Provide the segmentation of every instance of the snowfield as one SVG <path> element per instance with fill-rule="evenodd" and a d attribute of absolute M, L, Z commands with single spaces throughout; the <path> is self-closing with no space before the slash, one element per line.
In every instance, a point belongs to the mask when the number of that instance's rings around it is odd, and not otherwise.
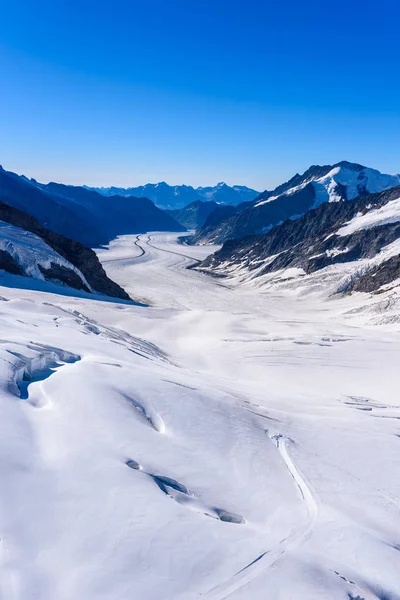
<path fill-rule="evenodd" d="M 238 277 L 218 278 L 190 269 L 217 247 L 178 245 L 176 234 L 151 234 L 119 237 L 97 253 L 108 275 L 147 307 L 76 293 L 45 283 L 0 273 L 0 454 L 2 481 L 0 500 L 0 600 L 223 600 L 374 600 L 400 599 L 400 414 L 399 382 L 400 330 L 398 297 L 393 291 L 373 298 L 359 293 L 341 298 L 328 296 L 345 267 L 328 270 L 304 281 L 286 276 L 238 283 Z"/>
<path fill-rule="evenodd" d="M 337 235 L 344 236 L 351 234 L 362 229 L 367 229 L 383 225 L 400 221 L 400 197 L 396 200 L 391 201 L 379 208 L 369 211 L 363 215 L 358 215 L 343 227 L 336 232 Z"/>

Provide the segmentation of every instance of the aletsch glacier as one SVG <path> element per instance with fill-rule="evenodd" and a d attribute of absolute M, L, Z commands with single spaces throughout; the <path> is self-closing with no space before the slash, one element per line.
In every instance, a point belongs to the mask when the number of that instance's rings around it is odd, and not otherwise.
<path fill-rule="evenodd" d="M 266 251 L 279 230 L 241 242 L 242 258 L 235 260 L 219 246 L 178 244 L 180 232 L 123 233 L 95 252 L 109 279 L 140 304 L 75 289 L 41 277 L 29 248 L 40 248 L 45 262 L 55 255 L 38 239 L 1 225 L 18 250 L 14 257 L 37 278 L 0 270 L 0 376 L 2 489 L 0 497 L 0 597 L 49 600 L 138 598 L 142 600 L 211 598 L 254 599 L 400 599 L 399 506 L 400 403 L 398 395 L 400 280 L 395 278 L 370 292 L 340 293 L 345 281 L 374 275 L 380 253 L 395 259 L 399 195 L 370 202 L 354 199 L 357 210 L 349 216 L 338 207 L 330 217 L 320 206 L 316 211 L 331 228 L 339 251 L 342 237 L 373 235 L 378 254 L 344 261 L 329 253 L 325 224 L 317 241 L 304 216 L 282 227 L 303 240 L 302 252 L 276 270 L 267 268 L 278 257 Z M 303 270 L 313 258 L 310 233 L 329 264 Z M 61 264 L 84 279 L 84 274 L 69 261 Z M 386 227 L 377 248 L 377 227 Z M 205 268 L 225 277 L 210 277 Z"/>

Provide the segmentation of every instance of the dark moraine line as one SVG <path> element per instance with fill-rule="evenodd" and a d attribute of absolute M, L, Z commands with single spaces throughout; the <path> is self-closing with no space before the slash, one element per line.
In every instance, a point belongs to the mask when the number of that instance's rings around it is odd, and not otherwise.
<path fill-rule="evenodd" d="M 202 261 L 194 258 L 185 254 L 176 252 L 162 248 L 158 247 L 151 243 L 150 242 L 152 238 L 149 236 L 147 243 L 149 246 L 162 252 L 164 252 L 186 258 L 194 262 L 196 264 L 190 265 L 186 268 L 192 268 L 195 266 L 199 265 Z"/>
<path fill-rule="evenodd" d="M 139 258 L 145 254 L 146 253 L 144 248 L 139 244 L 139 241 L 140 235 L 137 235 L 136 238 L 136 242 L 135 240 L 134 245 L 138 247 L 140 249 L 141 253 L 138 255 L 133 258 Z"/>

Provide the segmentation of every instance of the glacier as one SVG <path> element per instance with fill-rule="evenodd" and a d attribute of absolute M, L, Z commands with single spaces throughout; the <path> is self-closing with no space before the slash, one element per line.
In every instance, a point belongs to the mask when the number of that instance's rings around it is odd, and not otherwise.
<path fill-rule="evenodd" d="M 96 252 L 108 275 L 146 306 L 73 294 L 63 295 L 45 281 L 36 290 L 13 286 L 15 275 L 0 278 L 0 375 L 2 492 L 0 496 L 0 597 L 6 599 L 165 600 L 218 599 L 331 600 L 400 598 L 399 487 L 400 402 L 398 394 L 399 320 L 386 318 L 399 312 L 393 292 L 375 297 L 360 293 L 334 298 L 327 291 L 345 276 L 345 265 L 315 275 L 308 285 L 275 276 L 268 285 L 257 280 L 242 281 L 234 272 L 222 279 L 189 268 L 216 250 L 216 246 L 181 246 L 176 233 L 152 233 L 120 236 Z"/>

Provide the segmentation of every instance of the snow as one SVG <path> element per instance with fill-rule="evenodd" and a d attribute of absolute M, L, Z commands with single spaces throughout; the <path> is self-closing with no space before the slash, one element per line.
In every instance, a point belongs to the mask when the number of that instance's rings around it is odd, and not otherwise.
<path fill-rule="evenodd" d="M 152 234 L 120 237 L 98 253 L 107 273 L 133 295 L 149 302 L 148 307 L 56 294 L 57 287 L 41 282 L 42 290 L 21 289 L 21 278 L 3 275 L 0 305 L 0 450 L 2 489 L 0 500 L 0 598 L 24 600 L 130 600 L 253 599 L 332 600 L 398 598 L 400 562 L 397 532 L 400 528 L 399 430 L 398 361 L 400 346 L 400 324 L 395 322 L 372 326 L 377 300 L 361 294 L 340 298 L 328 298 L 328 289 L 345 271 L 329 272 L 330 284 L 320 278 L 318 291 L 300 291 L 298 275 L 265 287 L 255 280 L 239 285 L 235 277 L 215 278 L 188 268 L 216 248 L 177 245 L 177 234 Z M 379 296 L 380 308 L 393 296 Z"/>
<path fill-rule="evenodd" d="M 344 226 L 337 231 L 335 235 L 344 236 L 349 235 L 362 229 L 368 229 L 379 226 L 400 221 L 400 198 L 391 201 L 379 208 L 370 210 L 364 214 L 358 214 Z"/>
<path fill-rule="evenodd" d="M 336 183 L 334 179 L 329 180 L 325 181 L 321 180 L 317 181 L 314 181 L 313 184 L 316 194 L 314 203 L 313 208 L 316 208 L 322 204 L 326 202 L 336 202 L 342 200 L 342 196 L 339 195 L 337 191 L 337 187 Z"/>
<path fill-rule="evenodd" d="M 400 175 L 389 175 L 383 174 L 376 170 L 368 168 L 363 168 L 361 172 L 344 166 L 338 166 L 333 169 L 325 176 L 317 180 L 317 184 L 322 185 L 327 191 L 329 197 L 329 201 L 336 201 L 340 199 L 336 192 L 336 188 L 335 184 L 340 184 L 345 186 L 347 199 L 351 200 L 359 196 L 363 188 L 367 189 L 369 193 L 375 193 L 380 192 L 400 184 Z"/>
<path fill-rule="evenodd" d="M 275 196 L 272 196 L 268 198 L 265 200 L 259 202 L 253 207 L 258 207 L 266 204 L 272 202 L 280 197 L 279 195 Z M 288 194 L 284 193 L 280 195 L 286 195 Z"/>
<path fill-rule="evenodd" d="M 22 269 L 27 275 L 36 279 L 44 280 L 43 273 L 39 270 L 39 265 L 47 269 L 51 268 L 51 262 L 69 269 L 77 273 L 86 286 L 91 289 L 82 273 L 73 265 L 61 256 L 49 246 L 38 236 L 30 232 L 4 222 L 0 220 L 0 249 L 7 251 L 15 260 Z"/>
<path fill-rule="evenodd" d="M 315 189 L 316 196 L 313 208 L 317 208 L 321 204 L 325 202 L 335 202 L 340 201 L 344 198 L 338 192 L 338 184 L 345 185 L 347 200 L 352 200 L 361 194 L 364 188 L 370 193 L 378 193 L 395 186 L 400 185 L 400 175 L 391 175 L 383 174 L 376 170 L 365 167 L 360 171 L 342 165 L 334 168 L 323 177 L 307 180 L 300 184 L 277 196 L 273 196 L 255 205 L 260 206 L 273 201 L 282 196 L 290 196 L 304 188 L 311 182 Z"/>
<path fill-rule="evenodd" d="M 349 248 L 340 249 L 336 248 L 332 248 L 334 249 L 329 249 L 326 251 L 326 255 L 329 257 L 333 257 L 338 256 L 338 255 L 347 253 L 349 250 Z"/>

